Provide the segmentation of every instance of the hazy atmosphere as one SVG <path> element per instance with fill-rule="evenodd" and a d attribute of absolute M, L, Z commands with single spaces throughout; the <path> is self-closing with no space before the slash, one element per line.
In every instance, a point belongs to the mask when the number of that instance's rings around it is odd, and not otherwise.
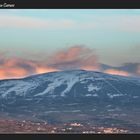
<path fill-rule="evenodd" d="M 34 74 L 56 71 L 76 69 L 92 70 L 101 71 L 107 73 L 120 75 L 127 76 L 140 76 L 140 10 L 135 9 L 123 10 L 103 10 L 98 9 L 90 10 L 73 10 L 75 9 L 67 10 L 49 10 L 45 9 L 37 10 L 25 10 L 1 10 L 0 13 L 0 79 L 15 78 L 23 77 Z"/>

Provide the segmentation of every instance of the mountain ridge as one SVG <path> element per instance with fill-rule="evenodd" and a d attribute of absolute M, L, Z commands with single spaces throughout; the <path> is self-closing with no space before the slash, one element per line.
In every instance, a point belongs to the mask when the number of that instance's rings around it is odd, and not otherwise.
<path fill-rule="evenodd" d="M 26 87 L 26 90 L 22 92 L 24 92 L 24 94 L 28 94 L 26 92 L 30 90 L 30 86 L 33 89 L 38 86 L 42 87 L 42 90 L 44 87 L 44 91 L 40 92 L 38 91 L 37 95 L 34 96 L 42 95 L 48 93 L 49 95 L 52 91 L 53 93 L 54 88 L 57 88 L 63 85 L 65 89 L 66 90 L 60 91 L 62 92 L 61 95 L 65 97 L 64 93 L 69 92 L 75 84 L 79 83 L 80 84 L 88 83 L 88 91 L 90 92 L 94 90 L 96 91 L 100 89 L 98 86 L 97 86 L 100 81 L 106 85 L 108 85 L 112 87 L 112 89 L 116 90 L 116 92 L 121 93 L 111 82 L 116 81 L 124 82 L 128 81 L 129 83 L 134 84 L 137 80 L 137 84 L 140 84 L 140 80 L 136 78 L 132 77 L 128 77 L 113 75 L 100 72 L 96 71 L 77 70 L 76 70 L 71 70 L 67 71 L 53 72 L 29 76 L 24 78 L 16 79 L 12 79 L 0 80 L 0 88 L 3 89 L 5 89 L 2 94 L 2 90 L 0 92 L 0 96 L 2 95 L 4 98 L 4 96 L 8 95 L 8 93 L 12 92 L 16 92 L 16 91 L 15 87 L 19 85 L 17 93 L 25 89 Z M 6 87 L 10 87 L 11 86 L 10 91 L 9 88 L 6 92 Z M 78 87 L 81 88 L 83 87 Z M 43 88 L 42 86 L 43 84 Z M 45 89 L 46 87 L 46 91 Z"/>

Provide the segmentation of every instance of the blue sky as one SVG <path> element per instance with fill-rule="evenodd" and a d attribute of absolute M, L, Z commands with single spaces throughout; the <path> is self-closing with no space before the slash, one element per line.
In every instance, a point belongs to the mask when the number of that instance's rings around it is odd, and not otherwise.
<path fill-rule="evenodd" d="M 53 51 L 77 45 L 84 45 L 90 48 L 93 48 L 97 54 L 100 62 L 103 63 L 112 65 L 117 66 L 127 62 L 139 62 L 140 60 L 140 43 L 140 10 L 136 9 L 122 9 L 118 10 L 97 9 L 88 9 L 90 10 L 82 9 L 72 9 L 68 10 L 64 9 L 62 10 L 50 9 L 43 9 L 39 10 L 35 9 L 29 10 L 23 9 L 6 10 L 4 9 L 0 11 L 0 50 L 3 51 L 8 50 L 8 55 L 12 55 L 20 57 L 31 57 L 34 59 L 42 59 L 36 56 L 36 58 L 29 54 L 46 53 L 46 55 Z"/>

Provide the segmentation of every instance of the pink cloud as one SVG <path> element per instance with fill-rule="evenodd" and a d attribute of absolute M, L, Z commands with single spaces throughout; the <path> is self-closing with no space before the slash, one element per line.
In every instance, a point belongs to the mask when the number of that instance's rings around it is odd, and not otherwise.
<path fill-rule="evenodd" d="M 125 71 L 118 70 L 114 69 L 108 69 L 104 71 L 106 73 L 116 75 L 126 76 L 130 76 L 131 74 Z"/>
<path fill-rule="evenodd" d="M 0 79 L 18 78 L 19 78 L 27 76 L 34 74 L 46 73 L 47 72 L 58 71 L 57 69 L 53 68 L 50 67 L 45 64 L 41 63 L 42 62 L 28 60 L 17 58 L 13 58 L 9 59 L 3 59 L 3 61 L 0 66 Z"/>
<path fill-rule="evenodd" d="M 92 49 L 82 45 L 76 45 L 78 46 L 73 46 L 69 48 L 61 50 L 51 54 L 49 58 L 48 56 L 47 59 L 40 61 L 34 60 L 30 60 L 19 58 L 14 57 L 10 58 L 8 56 L 8 59 L 4 53 L 0 53 L 0 79 L 19 78 L 27 76 L 34 74 L 38 74 L 43 73 L 58 71 L 66 70 L 81 69 L 93 71 L 102 71 L 101 69 L 101 66 L 98 60 L 98 58 L 95 52 L 96 51 Z M 116 68 L 109 68 L 103 71 L 104 72 L 109 74 L 127 76 L 132 76 L 136 74 L 140 74 L 140 65 L 137 69 L 137 72 L 129 72 L 125 70 L 118 70 L 116 66 Z"/>
<path fill-rule="evenodd" d="M 63 70 L 76 69 L 94 70 L 97 69 L 99 70 L 99 66 L 98 62 L 97 57 L 94 50 L 86 47 L 82 45 L 78 45 L 80 46 L 74 46 L 70 48 L 67 49 L 63 49 L 63 50 L 57 52 L 51 56 L 48 62 L 48 65 L 53 67 L 56 68 Z"/>

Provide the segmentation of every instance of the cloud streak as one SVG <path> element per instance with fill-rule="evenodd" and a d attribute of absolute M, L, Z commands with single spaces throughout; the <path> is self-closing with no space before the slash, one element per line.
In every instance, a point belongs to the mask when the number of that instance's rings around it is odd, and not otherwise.
<path fill-rule="evenodd" d="M 137 70 L 137 73 L 140 74 L 140 64 Z"/>
<path fill-rule="evenodd" d="M 79 30 L 88 29 L 98 29 L 112 31 L 116 30 L 114 31 L 131 32 L 140 32 L 140 15 L 121 15 L 115 14 L 117 15 L 103 15 L 99 14 L 99 15 L 94 14 L 90 14 L 82 15 L 82 20 L 78 19 L 69 18 L 65 17 L 63 19 L 54 17 L 55 18 L 42 18 L 27 16 L 21 16 L 14 14 L 2 13 L 0 16 L 0 27 L 13 28 L 35 29 L 47 29 L 51 30 L 64 29 L 81 29 Z"/>
<path fill-rule="evenodd" d="M 10 15 L 0 15 L 0 27 L 16 28 L 20 28 L 35 29 L 51 29 L 49 28 L 54 29 L 60 29 L 71 28 L 77 26 L 77 23 L 75 21 L 68 19 L 58 19 L 57 21 L 53 19 L 44 19 L 32 17 L 23 16 L 22 18 L 22 16 Z"/>
<path fill-rule="evenodd" d="M 127 76 L 131 76 L 131 74 L 125 71 L 113 69 L 108 69 L 103 72 L 114 75 Z"/>
<path fill-rule="evenodd" d="M 87 22 L 82 23 L 72 19 L 46 19 L 31 17 L 24 16 L 22 17 L 23 16 L 9 15 L 0 15 L 0 27 L 12 28 L 16 28 L 31 29 L 52 29 L 50 30 L 54 29 L 52 30 L 61 29 L 88 29 L 95 28 L 95 24 Z"/>
<path fill-rule="evenodd" d="M 93 23 L 96 25 L 96 28 L 111 31 L 115 31 L 130 32 L 140 32 L 140 15 L 120 15 L 122 14 L 118 15 L 119 14 L 115 15 L 103 15 L 105 16 L 101 15 L 90 15 L 85 17 L 89 17 L 87 18 L 91 20 L 89 21 Z"/>

